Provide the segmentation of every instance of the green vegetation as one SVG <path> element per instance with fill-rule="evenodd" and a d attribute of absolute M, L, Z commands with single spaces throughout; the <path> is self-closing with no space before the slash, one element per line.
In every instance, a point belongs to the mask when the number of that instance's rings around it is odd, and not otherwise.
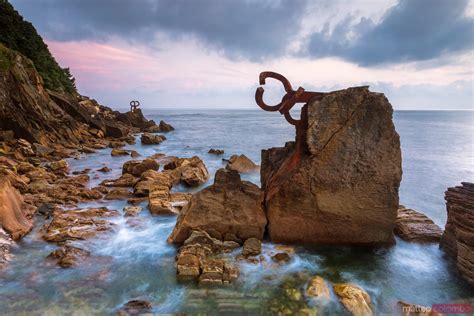
<path fill-rule="evenodd" d="M 44 82 L 45 87 L 53 91 L 64 92 L 71 94 L 76 93 L 75 81 L 68 68 L 61 68 L 49 51 L 47 46 L 32 24 L 26 21 L 22 17 L 7 0 L 0 0 L 0 42 L 9 48 L 17 51 L 31 59 Z M 0 69 L 7 70 L 11 62 L 10 56 L 7 56 L 4 51 L 0 49 Z"/>

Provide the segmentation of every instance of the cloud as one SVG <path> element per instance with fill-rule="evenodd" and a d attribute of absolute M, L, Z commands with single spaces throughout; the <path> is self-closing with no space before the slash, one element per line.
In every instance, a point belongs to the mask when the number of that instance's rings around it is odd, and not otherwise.
<path fill-rule="evenodd" d="M 157 34 L 180 38 L 185 37 L 197 38 L 206 46 L 223 51 L 228 56 L 235 58 L 242 56 L 251 59 L 257 59 L 284 54 L 289 41 L 298 33 L 300 17 L 305 13 L 306 0 L 259 1 L 255 0 L 233 1 L 207 0 L 194 1 L 178 0 L 111 0 L 107 1 L 85 0 L 37 0 L 28 2 L 20 1 L 13 1 L 16 8 L 29 19 L 30 17 L 44 36 L 53 40 L 64 41 L 91 40 L 106 41 L 113 37 L 120 37 L 132 43 L 136 42 L 159 46 L 159 39 L 156 38 Z"/>
<path fill-rule="evenodd" d="M 331 30 L 328 23 L 320 32 L 313 33 L 310 37 L 308 48 L 308 53 L 314 57 L 337 56 L 364 66 L 370 66 L 388 63 L 398 63 L 429 60 L 448 54 L 472 50 L 474 41 L 474 18 L 465 14 L 468 9 L 469 0 L 401 0 L 398 4 L 389 9 L 377 24 L 371 20 L 363 17 L 356 21 L 350 15 L 340 22 Z"/>

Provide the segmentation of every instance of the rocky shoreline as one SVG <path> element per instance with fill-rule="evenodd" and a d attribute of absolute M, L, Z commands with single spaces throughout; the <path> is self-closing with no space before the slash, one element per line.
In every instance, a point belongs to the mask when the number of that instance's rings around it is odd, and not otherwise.
<path fill-rule="evenodd" d="M 203 160 L 198 157 L 177 157 L 159 153 L 144 158 L 137 152 L 123 148 L 138 141 L 144 146 L 159 146 L 175 128 L 163 121 L 158 124 L 145 118 L 140 110 L 122 114 L 83 96 L 72 97 L 44 89 L 41 79 L 26 57 L 2 47 L 11 56 L 12 66 L 0 73 L 0 224 L 0 271 L 15 263 L 10 253 L 11 246 L 30 232 L 41 217 L 45 220 L 39 232 L 42 239 L 57 246 L 45 259 L 65 268 L 73 268 L 93 259 L 94 254 L 73 242 L 95 239 L 114 231 L 116 225 L 111 219 L 123 216 L 129 226 L 140 227 L 139 214 L 147 208 L 153 216 L 177 216 L 176 224 L 167 241 L 176 245 L 176 278 L 181 282 L 190 282 L 209 289 L 209 295 L 220 296 L 214 287 L 224 287 L 239 281 L 241 264 L 282 267 L 294 262 L 295 248 L 291 245 L 277 245 L 269 251 L 265 246 L 273 241 L 290 244 L 371 246 L 389 245 L 395 242 L 394 233 L 403 240 L 422 243 L 441 243 L 441 247 L 454 258 L 461 273 L 472 283 L 472 195 L 472 183 L 447 190 L 448 222 L 444 232 L 423 214 L 399 205 L 398 190 L 401 178 L 401 155 L 399 139 L 392 122 L 392 109 L 386 98 L 363 87 L 335 91 L 309 105 L 309 122 L 303 144 L 299 139 L 283 147 L 263 150 L 261 168 L 244 155 L 234 155 L 215 173 L 213 184 L 193 194 L 172 190 L 179 186 L 198 188 L 212 178 Z M 331 280 L 317 274 L 293 277 L 294 284 L 282 288 L 285 304 L 270 304 L 269 309 L 275 313 L 312 315 L 318 313 L 314 302 L 338 302 L 352 315 L 369 315 L 377 313 L 373 301 L 363 286 Z M 90 188 L 91 170 L 71 172 L 68 160 L 95 153 L 111 147 L 111 160 L 126 155 L 133 159 L 123 163 L 120 177 L 105 180 Z M 83 202 L 126 200 L 128 205 L 121 210 L 105 207 L 79 207 Z M 123 306 L 122 313 L 152 310 L 152 305 L 148 301 L 133 300 Z M 262 188 L 241 178 L 241 174 L 260 169 Z M 113 170 L 107 166 L 99 165 L 96 170 L 106 175 Z M 210 149 L 209 154 L 222 155 L 224 150 Z M 224 297 L 223 310 L 232 305 Z"/>

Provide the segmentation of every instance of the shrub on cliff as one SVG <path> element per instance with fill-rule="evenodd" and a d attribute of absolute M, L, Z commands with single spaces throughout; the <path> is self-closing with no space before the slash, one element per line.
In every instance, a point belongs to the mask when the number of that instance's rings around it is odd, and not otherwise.
<path fill-rule="evenodd" d="M 49 51 L 47 46 L 32 24 L 26 21 L 22 17 L 7 0 L 0 0 L 0 42 L 8 47 L 21 53 L 32 60 L 38 72 L 41 76 L 44 82 L 45 87 L 53 91 L 64 92 L 71 94 L 75 93 L 76 89 L 74 79 L 70 73 L 68 68 L 61 68 Z"/>

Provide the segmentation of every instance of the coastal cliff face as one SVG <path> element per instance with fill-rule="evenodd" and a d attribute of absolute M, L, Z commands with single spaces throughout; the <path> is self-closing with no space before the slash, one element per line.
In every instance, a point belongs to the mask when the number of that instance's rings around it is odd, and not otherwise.
<path fill-rule="evenodd" d="M 456 260 L 458 269 L 463 277 L 470 283 L 474 285 L 474 259 L 473 255 L 474 251 L 474 183 L 463 182 L 462 185 L 450 188 L 446 191 L 445 196 L 448 217 L 444 232 L 441 239 L 440 246 L 445 252 Z"/>
<path fill-rule="evenodd" d="M 270 238 L 277 242 L 320 244 L 349 244 L 370 245 L 394 243 L 393 231 L 399 202 L 398 191 L 402 173 L 400 142 L 392 121 L 392 107 L 383 94 L 370 92 L 367 87 L 358 87 L 328 93 L 323 99 L 310 102 L 308 108 L 308 127 L 303 144 L 287 143 L 284 148 L 273 148 L 262 151 L 262 162 L 261 177 L 262 187 L 265 192 L 265 207 L 269 223 L 267 227 Z"/>

